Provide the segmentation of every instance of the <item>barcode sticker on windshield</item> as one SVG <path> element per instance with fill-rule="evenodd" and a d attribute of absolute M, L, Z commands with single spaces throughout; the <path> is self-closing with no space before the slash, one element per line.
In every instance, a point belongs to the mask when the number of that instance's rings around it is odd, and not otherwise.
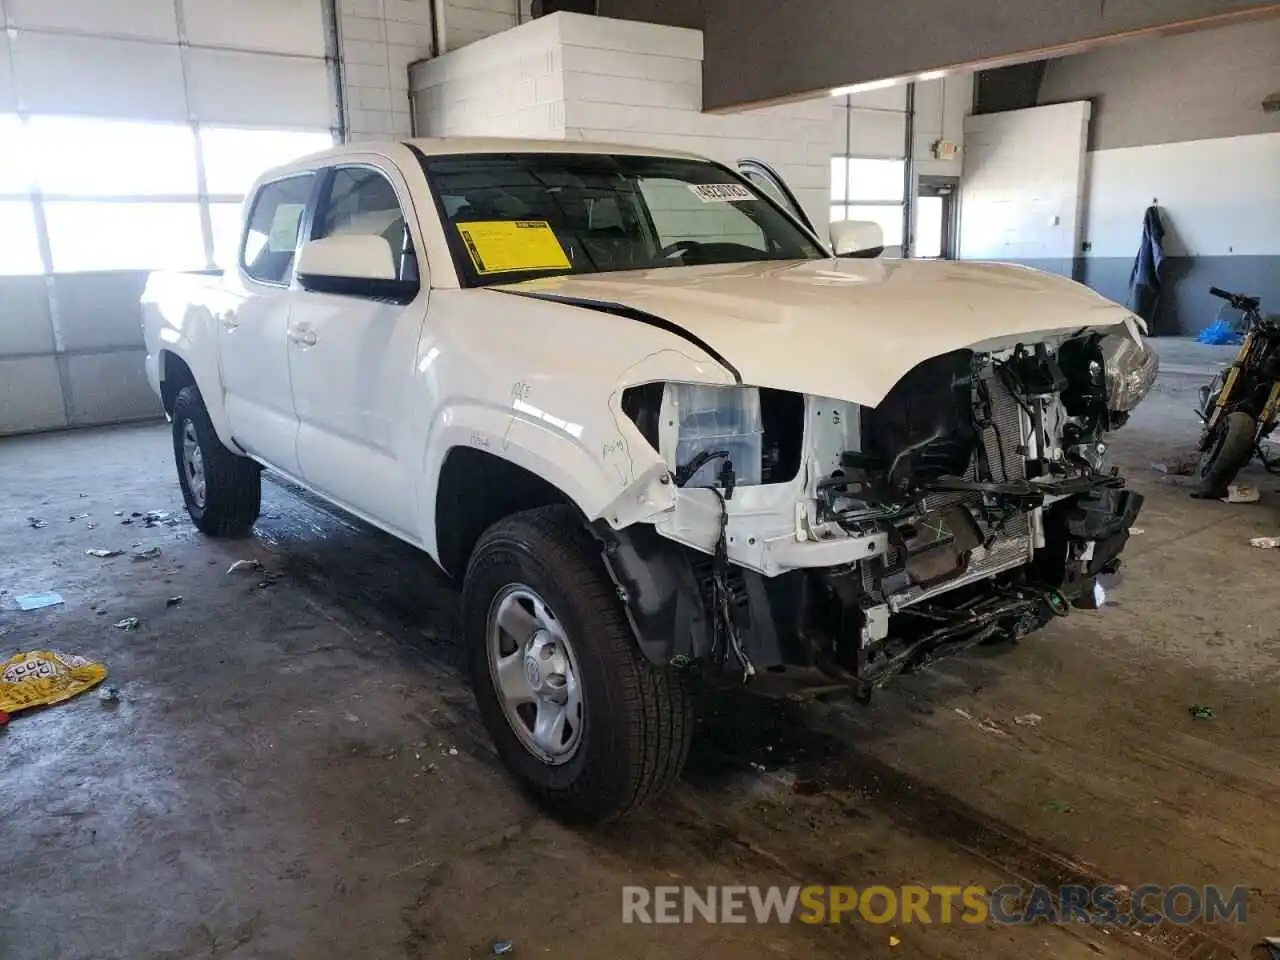
<path fill-rule="evenodd" d="M 688 184 L 689 188 L 703 203 L 722 202 L 732 202 L 749 201 L 757 198 L 742 184 Z"/>

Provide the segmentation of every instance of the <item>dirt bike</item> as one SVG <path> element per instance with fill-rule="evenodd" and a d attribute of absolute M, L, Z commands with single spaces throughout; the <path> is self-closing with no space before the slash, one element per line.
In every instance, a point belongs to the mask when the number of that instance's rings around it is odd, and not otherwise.
<path fill-rule="evenodd" d="M 1260 312 L 1261 299 L 1232 293 L 1213 286 L 1209 292 L 1243 314 L 1245 338 L 1233 363 L 1209 384 L 1201 387 L 1198 414 L 1204 425 L 1200 443 L 1199 483 L 1196 497 L 1217 498 L 1226 495 L 1229 484 L 1256 453 L 1269 471 L 1276 472 L 1277 463 L 1267 459 L 1260 445 L 1275 427 L 1280 407 L 1280 325 L 1275 318 L 1264 319 Z"/>

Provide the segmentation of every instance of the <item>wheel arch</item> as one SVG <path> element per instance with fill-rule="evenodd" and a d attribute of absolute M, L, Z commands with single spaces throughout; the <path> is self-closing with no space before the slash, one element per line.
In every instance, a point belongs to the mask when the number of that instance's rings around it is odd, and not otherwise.
<path fill-rule="evenodd" d="M 166 415 L 172 416 L 173 406 L 180 391 L 187 386 L 194 386 L 198 389 L 215 430 L 222 442 L 233 450 L 241 450 L 232 437 L 217 365 L 216 357 L 199 360 L 200 352 L 182 349 L 182 342 L 159 349 L 157 356 L 157 371 L 160 398 Z"/>
<path fill-rule="evenodd" d="M 585 525 L 586 518 L 570 496 L 558 487 L 517 463 L 484 450 L 456 445 L 447 452 L 438 477 L 434 508 L 434 524 L 438 563 L 453 577 L 461 579 L 476 544 L 486 529 L 511 514 L 542 507 L 561 505 L 570 507 Z"/>

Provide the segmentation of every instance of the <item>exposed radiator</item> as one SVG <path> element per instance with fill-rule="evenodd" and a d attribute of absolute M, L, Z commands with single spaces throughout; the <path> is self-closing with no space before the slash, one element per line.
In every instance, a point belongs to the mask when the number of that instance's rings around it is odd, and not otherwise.
<path fill-rule="evenodd" d="M 992 425 L 983 430 L 982 439 L 985 458 L 981 479 L 993 477 L 996 482 L 1021 480 L 1026 477 L 1025 459 L 1020 450 L 1024 440 L 1024 427 L 1022 410 L 1007 387 L 998 377 L 992 376 L 986 381 L 992 404 Z M 1027 515 L 1021 515 L 1008 522 L 985 555 L 973 560 L 964 574 L 928 589 L 911 587 L 889 597 L 890 606 L 896 610 L 1029 562 L 1033 553 L 1033 541 Z M 958 503 L 979 507 L 982 500 L 980 493 L 940 493 L 927 496 L 923 505 L 928 512 Z M 968 480 L 979 480 L 978 462 L 980 454 L 976 453 L 964 477 Z M 899 566 L 902 559 L 896 552 L 899 548 L 891 547 L 884 560 L 892 568 Z M 863 570 L 864 587 L 872 589 L 874 574 L 868 563 Z"/>

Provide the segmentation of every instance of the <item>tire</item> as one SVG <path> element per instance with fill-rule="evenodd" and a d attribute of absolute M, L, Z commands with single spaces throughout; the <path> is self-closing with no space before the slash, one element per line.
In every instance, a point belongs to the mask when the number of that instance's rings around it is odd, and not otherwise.
<path fill-rule="evenodd" d="M 1219 498 L 1226 495 L 1228 487 L 1238 473 L 1252 458 L 1255 446 L 1256 422 L 1248 413 L 1237 411 L 1231 413 L 1223 420 L 1200 461 L 1200 478 L 1197 495 L 1202 498 Z"/>
<path fill-rule="evenodd" d="M 205 534 L 216 537 L 236 537 L 248 534 L 259 515 L 261 499 L 261 468 L 253 461 L 237 454 L 225 446 L 217 435 L 197 387 L 190 385 L 182 389 L 176 398 L 172 412 L 173 438 L 175 461 L 187 511 L 196 527 Z M 194 472 L 188 458 L 188 445 L 193 440 L 200 470 Z M 203 478 L 203 491 L 199 481 Z"/>
<path fill-rule="evenodd" d="M 639 650 L 620 605 L 616 588 L 605 572 L 597 546 L 571 508 L 547 507 L 512 515 L 486 530 L 473 552 L 462 589 L 462 621 L 471 681 L 483 720 L 503 762 L 520 783 L 550 814 L 570 823 L 607 821 L 618 817 L 657 796 L 678 778 L 687 757 L 693 725 L 687 679 L 675 671 L 653 666 Z M 573 686 L 582 711 L 575 726 L 572 711 L 563 728 L 576 745 L 559 757 L 539 753 L 530 742 L 530 720 L 511 716 L 510 699 L 500 694 L 495 657 L 506 653 L 504 643 L 515 649 L 501 660 L 523 657 L 525 685 L 531 684 L 528 662 L 544 639 L 577 679 Z M 514 603 L 533 615 L 533 637 L 519 647 L 517 635 L 531 630 L 495 631 L 496 614 Z M 536 701 L 513 709 L 538 714 L 545 705 Z"/>

